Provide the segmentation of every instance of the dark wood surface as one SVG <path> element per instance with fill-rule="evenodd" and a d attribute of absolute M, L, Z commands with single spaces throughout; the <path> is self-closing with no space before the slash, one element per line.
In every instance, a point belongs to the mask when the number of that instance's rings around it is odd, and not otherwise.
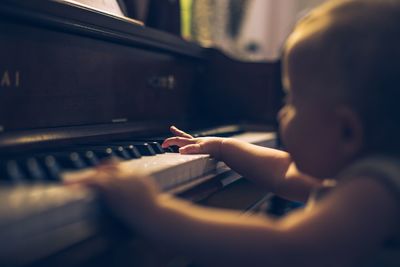
<path fill-rule="evenodd" d="M 236 124 L 245 123 L 249 123 L 261 125 L 275 125 L 276 121 L 276 115 L 281 105 L 282 93 L 281 89 L 280 62 L 244 62 L 233 60 L 225 55 L 214 49 L 208 49 L 206 53 L 206 62 L 204 66 L 203 75 L 198 86 L 202 88 L 196 91 L 199 95 L 198 99 L 204 104 L 199 106 L 199 112 L 204 116 L 203 120 L 208 121 L 212 120 L 222 122 L 228 122 Z"/>
<path fill-rule="evenodd" d="M 112 129 L 122 129 L 121 124 L 131 129 L 142 129 L 150 125 L 159 125 L 159 133 L 165 132 L 165 125 L 176 124 L 186 128 L 202 128 L 231 123 L 260 123 L 272 125 L 279 105 L 280 87 L 279 62 L 243 63 L 227 57 L 215 50 L 201 48 L 174 35 L 72 6 L 64 5 L 56 1 L 38 1 L 5 0 L 0 3 L 0 79 L 0 146 L 5 143 L 32 142 L 60 139 L 60 135 L 50 134 L 55 131 L 63 131 L 68 139 L 69 132 L 79 133 L 82 127 L 97 128 L 97 136 L 108 127 Z M 10 140 L 10 136 L 30 135 L 39 130 L 41 134 L 40 138 Z"/>

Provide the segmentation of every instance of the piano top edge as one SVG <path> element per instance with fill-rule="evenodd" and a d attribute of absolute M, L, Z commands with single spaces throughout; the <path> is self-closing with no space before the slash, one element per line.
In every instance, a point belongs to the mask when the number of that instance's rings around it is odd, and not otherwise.
<path fill-rule="evenodd" d="M 120 138 L 134 138 L 138 139 L 151 136 L 166 136 L 170 134 L 168 129 L 171 123 L 168 121 L 163 122 L 158 121 L 154 122 L 145 122 L 123 123 L 88 125 L 36 129 L 9 131 L 11 132 L 0 132 L 0 157 L 4 154 L 6 155 L 15 154 L 39 148 L 50 148 L 55 145 L 58 147 L 65 145 L 69 145 L 90 140 L 91 142 L 96 141 L 102 141 Z M 209 136 L 217 135 L 221 133 L 229 133 L 236 134 L 242 132 L 273 132 L 277 130 L 272 127 L 268 126 L 242 124 L 234 125 L 229 124 L 216 126 L 204 129 L 200 131 L 182 124 L 185 129 L 191 129 L 191 132 Z"/>
<path fill-rule="evenodd" d="M 148 49 L 152 49 L 194 58 L 202 58 L 204 55 L 204 48 L 194 43 L 186 41 L 179 36 L 155 29 L 134 23 L 129 20 L 113 16 L 87 8 L 75 5 L 69 5 L 58 0 L 32 0 L 28 1 L 18 0 L 5 0 L 0 2 L 0 22 L 3 20 L 9 20 L 25 25 L 67 32 L 79 35 L 83 35 L 126 45 L 131 46 L 139 46 Z"/>

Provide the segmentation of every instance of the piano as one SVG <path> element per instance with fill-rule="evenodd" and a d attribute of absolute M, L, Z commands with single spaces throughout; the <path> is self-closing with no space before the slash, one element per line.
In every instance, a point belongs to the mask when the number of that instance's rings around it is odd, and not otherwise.
<path fill-rule="evenodd" d="M 103 160 L 113 158 L 133 167 L 145 169 L 157 182 L 162 190 L 204 205 L 240 209 L 245 212 L 263 205 L 270 195 L 244 179 L 225 165 L 205 155 L 180 155 L 175 148 L 162 149 L 160 143 L 167 137 L 169 125 L 177 125 L 197 136 L 227 136 L 270 147 L 276 147 L 275 117 L 280 101 L 280 62 L 260 63 L 239 62 L 228 57 L 216 49 L 200 47 L 175 35 L 144 26 L 130 19 L 115 16 L 57 0 L 2 0 L 0 4 L 0 266 L 150 266 L 187 266 L 181 261 L 152 254 L 152 248 L 134 234 L 128 233 L 104 208 L 96 193 L 87 189 L 78 190 L 63 186 L 62 181 L 69 173 L 77 171 L 90 171 Z"/>

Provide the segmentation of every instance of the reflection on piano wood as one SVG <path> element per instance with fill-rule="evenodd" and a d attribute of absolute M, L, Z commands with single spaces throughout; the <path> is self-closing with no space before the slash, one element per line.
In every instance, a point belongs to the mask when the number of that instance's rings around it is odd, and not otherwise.
<path fill-rule="evenodd" d="M 172 35 L 88 10 L 49 0 L 2 0 L 0 4 L 0 72 L 2 76 L 0 86 L 0 266 L 36 265 L 41 266 L 126 266 L 133 262 L 140 266 L 150 266 L 142 261 L 143 248 L 116 222 L 107 215 L 95 193 L 85 189 L 72 189 L 61 186 L 63 174 L 76 171 L 90 171 L 103 160 L 116 158 L 129 168 L 145 170 L 153 176 L 163 190 L 202 204 L 246 210 L 265 196 L 265 192 L 246 182 L 235 172 L 206 155 L 179 155 L 174 149 L 163 150 L 159 143 L 168 135 L 167 128 L 174 123 L 196 135 L 227 136 L 266 146 L 275 146 L 275 135 L 271 126 L 266 131 L 252 132 L 255 128 L 238 126 L 220 127 L 232 123 L 273 123 L 278 106 L 279 86 L 279 63 L 243 63 L 232 60 L 212 49 L 204 49 Z M 229 193 L 237 190 L 245 198 L 228 197 Z M 218 196 L 223 196 L 224 203 L 217 201 Z M 221 110 L 220 103 L 230 103 Z"/>

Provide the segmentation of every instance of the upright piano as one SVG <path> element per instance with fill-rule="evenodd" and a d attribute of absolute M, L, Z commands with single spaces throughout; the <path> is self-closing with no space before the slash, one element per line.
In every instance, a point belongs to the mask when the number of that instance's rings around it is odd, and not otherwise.
<path fill-rule="evenodd" d="M 174 147 L 164 151 L 159 144 L 167 137 L 169 125 L 176 125 L 197 136 L 207 135 L 228 136 L 271 147 L 276 146 L 275 117 L 280 101 L 280 76 L 279 62 L 247 63 L 234 60 L 213 48 L 204 48 L 168 33 L 144 26 L 130 19 L 114 16 L 58 0 L 1 0 L 0 5 L 0 266 L 150 266 L 187 266 L 173 257 L 163 257 L 164 252 L 153 254 L 152 248 L 134 234 L 128 233 L 104 208 L 96 193 L 86 189 L 78 190 L 63 186 L 62 181 L 65 173 L 91 170 L 103 160 L 114 158 L 135 168 L 145 168 L 156 179 L 162 190 L 204 205 L 247 210 L 258 207 L 269 195 L 222 164 L 206 155 L 179 155 Z"/>

